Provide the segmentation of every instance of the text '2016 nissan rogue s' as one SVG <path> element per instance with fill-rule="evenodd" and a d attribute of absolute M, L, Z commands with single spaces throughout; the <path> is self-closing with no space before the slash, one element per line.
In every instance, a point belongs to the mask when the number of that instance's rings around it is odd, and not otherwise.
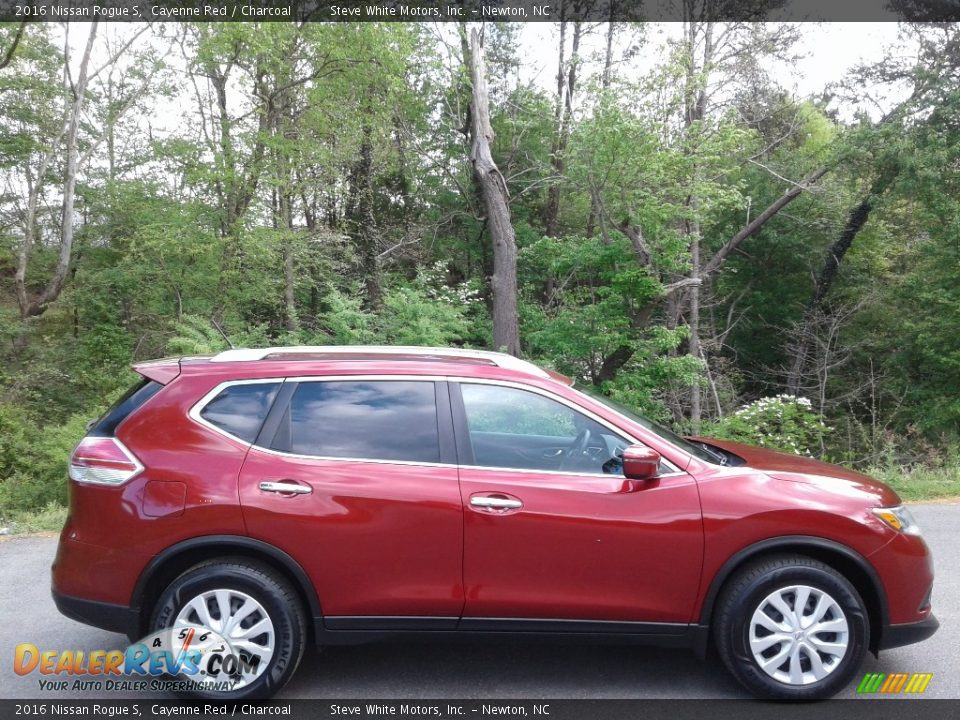
<path fill-rule="evenodd" d="M 133 366 L 144 379 L 97 422 L 69 459 L 71 508 L 53 567 L 53 593 L 59 609 L 71 618 L 137 638 L 170 628 L 180 637 L 212 632 L 241 658 L 211 670 L 228 683 L 195 693 L 224 700 L 269 696 L 289 681 L 309 639 L 319 644 L 353 643 L 402 634 L 469 635 L 510 632 L 691 647 L 702 657 L 712 645 L 734 676 L 756 696 L 784 699 L 828 698 L 851 680 L 866 653 L 922 640 L 938 628 L 931 611 L 932 559 L 915 523 L 894 491 L 866 476 L 818 461 L 706 438 L 682 438 L 597 396 L 578 391 L 567 378 L 507 355 L 480 351 L 391 347 L 292 347 L 227 351 L 213 357 L 161 360 Z"/>

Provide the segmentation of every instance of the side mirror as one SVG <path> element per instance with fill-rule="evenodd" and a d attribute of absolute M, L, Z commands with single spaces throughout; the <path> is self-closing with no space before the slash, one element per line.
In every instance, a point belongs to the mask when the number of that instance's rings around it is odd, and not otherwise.
<path fill-rule="evenodd" d="M 651 479 L 657 476 L 661 457 L 659 453 L 643 445 L 632 445 L 623 450 L 623 468 L 624 476 L 629 479 L 642 481 Z"/>

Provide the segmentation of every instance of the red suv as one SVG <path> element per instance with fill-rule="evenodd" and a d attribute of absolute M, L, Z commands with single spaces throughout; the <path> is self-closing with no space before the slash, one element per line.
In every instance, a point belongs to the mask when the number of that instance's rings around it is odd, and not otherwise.
<path fill-rule="evenodd" d="M 220 672 L 230 683 L 199 694 L 226 699 L 270 696 L 294 673 L 306 644 L 355 643 L 412 633 L 426 636 L 514 633 L 588 639 L 628 638 L 639 643 L 693 648 L 702 658 L 712 645 L 734 676 L 757 696 L 785 699 L 824 698 L 837 692 L 855 675 L 865 654 L 925 639 L 939 626 L 931 611 L 932 559 L 915 523 L 893 490 L 863 475 L 822 462 L 718 440 L 680 437 L 603 398 L 575 389 L 569 379 L 510 356 L 482 351 L 399 347 L 291 347 L 231 350 L 212 357 L 163 360 L 133 366 L 144 379 L 100 419 L 69 460 L 71 507 L 53 567 L 53 593 L 59 610 L 71 618 L 136 638 L 165 629 L 218 633 L 244 660 Z"/>

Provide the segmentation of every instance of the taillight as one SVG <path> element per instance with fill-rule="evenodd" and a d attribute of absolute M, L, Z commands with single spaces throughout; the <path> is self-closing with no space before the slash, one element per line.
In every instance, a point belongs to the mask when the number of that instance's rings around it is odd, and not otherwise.
<path fill-rule="evenodd" d="M 131 479 L 142 471 L 143 467 L 134 455 L 116 438 L 108 437 L 85 437 L 75 449 L 69 463 L 69 477 L 76 482 L 109 485 L 119 485 Z"/>

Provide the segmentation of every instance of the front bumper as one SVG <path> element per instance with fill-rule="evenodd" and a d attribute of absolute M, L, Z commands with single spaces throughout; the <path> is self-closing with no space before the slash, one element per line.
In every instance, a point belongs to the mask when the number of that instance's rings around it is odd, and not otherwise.
<path fill-rule="evenodd" d="M 904 646 L 922 641 L 933 635 L 939 627 L 939 623 L 935 616 L 931 613 L 926 620 L 914 623 L 887 625 L 882 631 L 878 649 L 883 650 Z"/>

